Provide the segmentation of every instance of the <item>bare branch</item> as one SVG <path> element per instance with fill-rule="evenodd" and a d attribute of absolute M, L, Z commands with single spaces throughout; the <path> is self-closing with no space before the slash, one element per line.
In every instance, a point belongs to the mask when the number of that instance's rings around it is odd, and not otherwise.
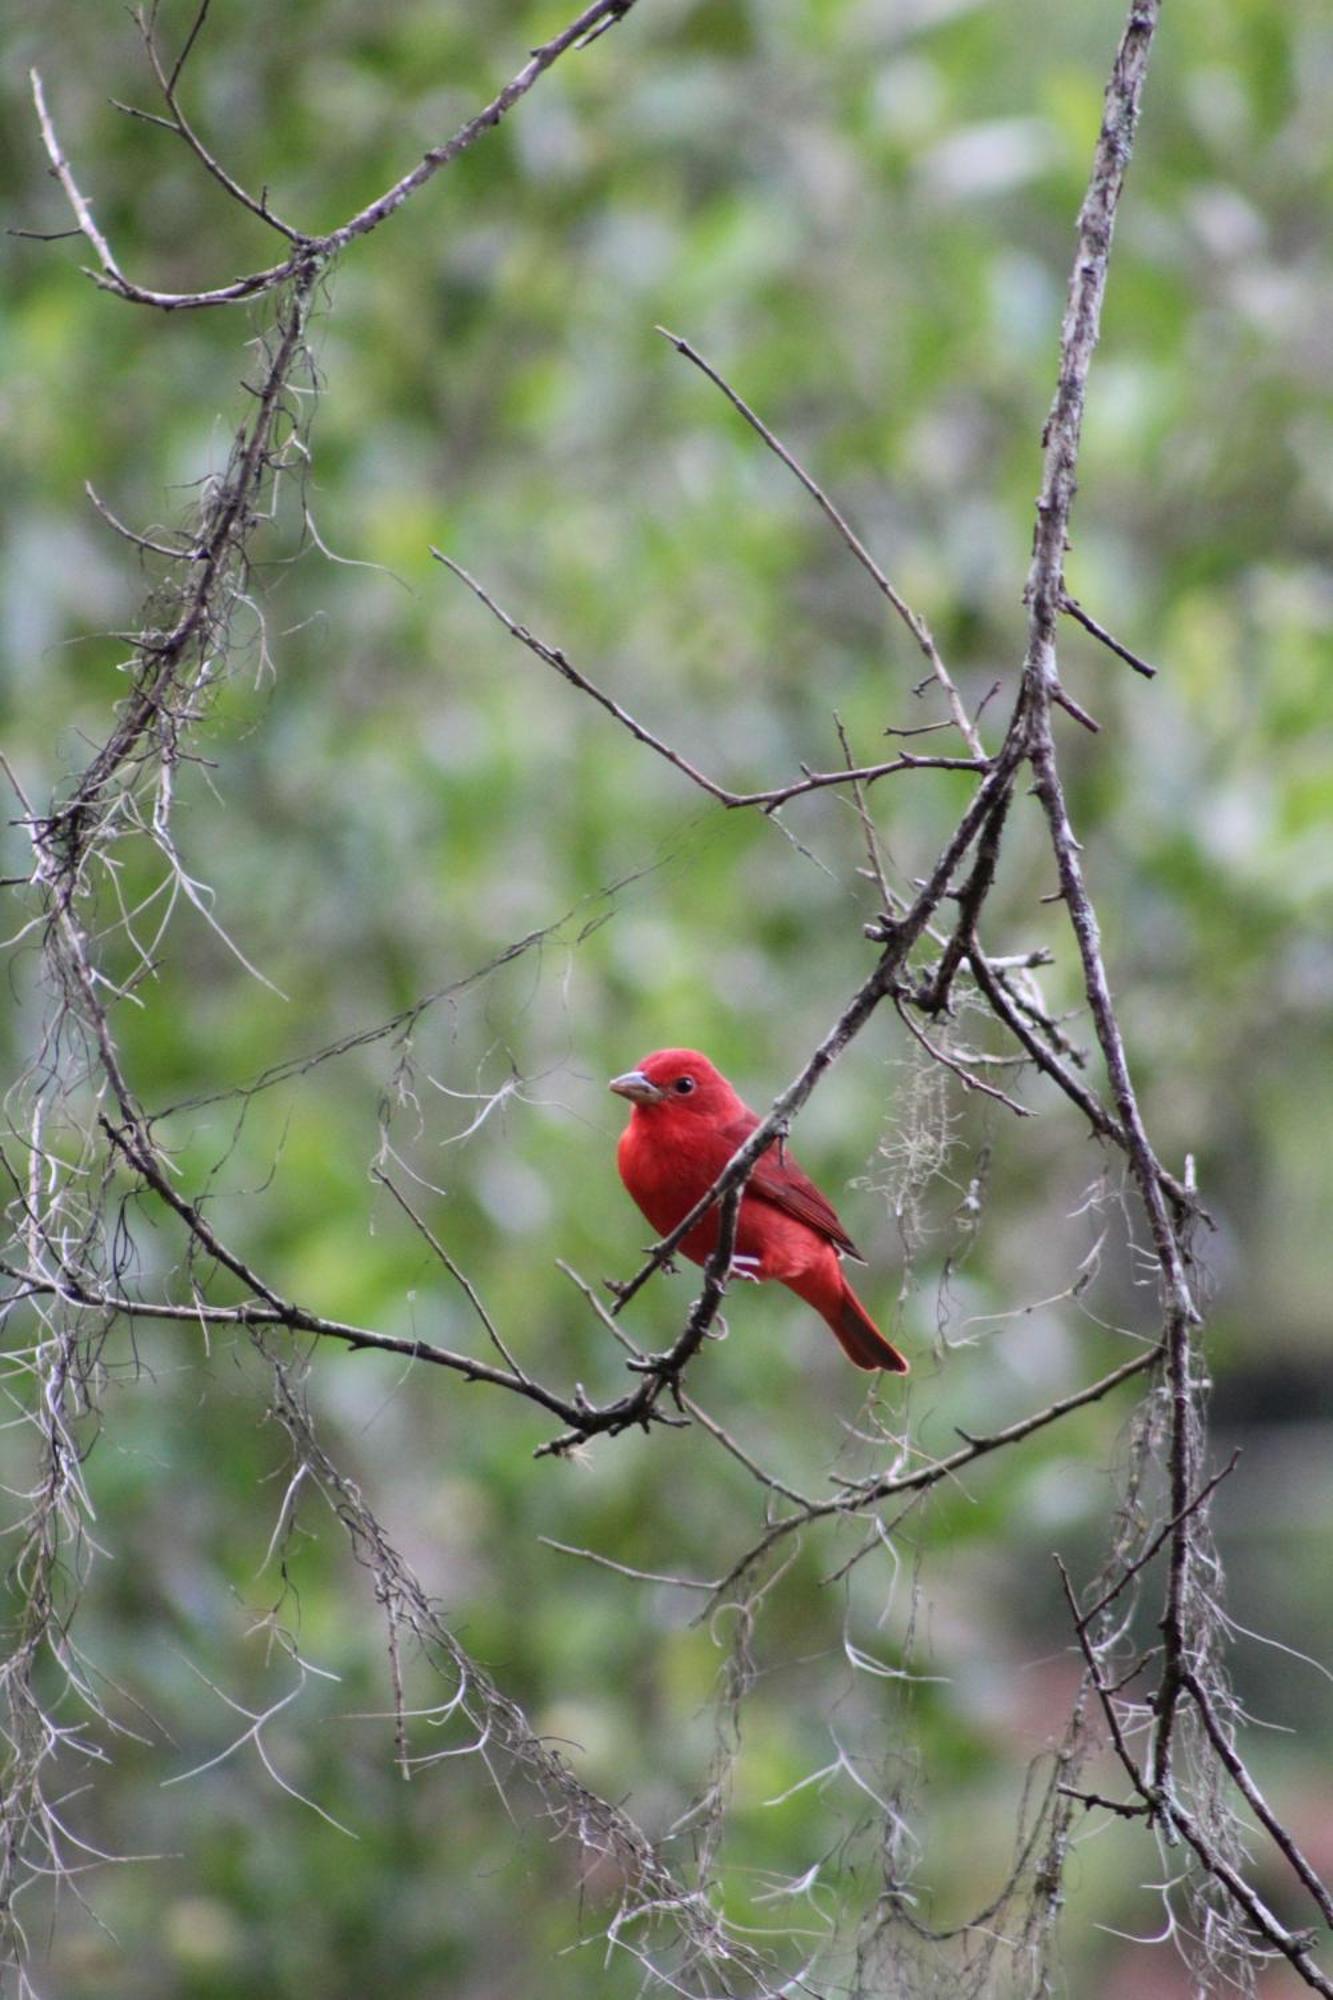
<path fill-rule="evenodd" d="M 919 1004 L 932 1013 L 948 1011 L 953 978 L 973 940 L 981 911 L 994 883 L 1000 845 L 1011 801 L 1011 794 L 1007 789 L 998 799 L 982 831 L 972 872 L 959 897 L 959 914 L 954 934 L 943 952 L 934 980 L 919 997 Z"/>
<path fill-rule="evenodd" d="M 738 1214 L 748 1171 L 721 1196 L 716 1245 L 704 1268 L 704 1287 L 691 1309 L 685 1327 L 673 1346 L 662 1354 L 631 1361 L 628 1365 L 644 1377 L 638 1392 L 625 1399 L 609 1422 L 604 1414 L 581 1407 L 568 1432 L 540 1447 L 533 1456 L 564 1455 L 592 1434 L 587 1424 L 616 1433 L 636 1423 L 647 1429 L 650 1420 L 666 1421 L 656 1406 L 663 1391 L 669 1388 L 680 1407 L 680 1382 L 685 1367 L 707 1337 L 718 1316 L 732 1267 Z"/>
<path fill-rule="evenodd" d="M 1086 1627 L 1081 1624 L 1077 1598 L 1066 1566 L 1057 1552 L 1054 1557 L 1091 1684 L 1098 1697 L 1115 1752 L 1133 1787 L 1140 1795 L 1151 1813 L 1155 1815 L 1161 1811 L 1161 1802 L 1157 1792 L 1147 1786 L 1141 1770 L 1128 1745 L 1117 1709 L 1103 1678 L 1100 1661 Z"/>
<path fill-rule="evenodd" d="M 252 299 L 324 266 L 352 242 L 368 235 L 432 178 L 496 126 L 561 55 L 587 41 L 599 25 L 622 19 L 635 0 L 594 0 L 570 24 L 534 50 L 522 68 L 487 105 L 445 142 L 427 151 L 416 167 L 345 223 L 320 237 L 292 232 L 294 247 L 289 258 L 216 288 L 177 293 L 157 291 L 132 282 L 122 272 L 77 185 L 57 139 L 36 70 L 30 73 L 44 144 L 82 232 L 94 249 L 101 270 L 96 282 L 126 300 L 166 311 L 203 309 Z M 177 115 L 174 126 L 231 194 L 273 226 L 288 232 L 261 202 L 255 202 L 217 166 Z M 180 62 L 166 79 L 170 103 L 180 76 Z M 206 8 L 200 8 L 185 54 L 203 23 Z"/>
<path fill-rule="evenodd" d="M 1096 1808 L 1108 1811 L 1121 1818 L 1129 1820 L 1139 1820 L 1150 1816 L 1151 1809 L 1141 1802 L 1128 1802 L 1114 1800 L 1097 1793 L 1062 1784 L 1057 1788 L 1061 1794 L 1078 1802 L 1088 1809 Z"/>
<path fill-rule="evenodd" d="M 124 524 L 99 497 L 90 482 L 85 481 L 84 490 L 97 513 L 121 537 L 146 552 L 158 554 L 174 562 L 200 560 L 202 552 L 193 547 L 173 547 L 141 535 Z"/>
<path fill-rule="evenodd" d="M 1247 1917 L 1261 1941 L 1286 1959 L 1306 1985 L 1329 2000 L 1333 2000 L 1333 1984 L 1309 1956 L 1308 1935 L 1289 1931 L 1233 1865 L 1217 1849 L 1191 1814 L 1174 1801 L 1166 1810 L 1171 1822 L 1192 1848 L 1208 1874 L 1218 1882 Z"/>
<path fill-rule="evenodd" d="M 1043 435 L 1044 459 L 1033 551 L 1026 592 L 1030 620 L 1023 676 L 1030 693 L 1040 690 L 1048 699 L 1058 681 L 1055 659 L 1055 632 L 1064 596 L 1063 563 L 1069 522 L 1077 485 L 1077 468 L 1088 376 L 1099 336 L 1115 219 L 1129 164 L 1151 46 L 1159 19 L 1160 0 L 1133 0 L 1109 80 L 1089 185 L 1078 219 L 1077 243 L 1062 328 L 1057 389 Z"/>
<path fill-rule="evenodd" d="M 1063 590 L 1060 597 L 1060 609 L 1073 618 L 1108 649 L 1123 660 L 1142 676 L 1149 679 L 1157 677 L 1158 669 L 1144 660 L 1118 640 L 1103 626 L 1074 598 Z"/>
<path fill-rule="evenodd" d="M 997 1087 L 976 1076 L 962 1063 L 932 1042 L 912 1018 L 902 1000 L 897 1000 L 895 1004 L 898 1015 L 913 1037 L 928 1054 L 958 1077 L 967 1090 L 986 1096 L 1003 1104 L 1017 1116 L 1025 1118 L 1033 1115 L 1030 1109 Z"/>
<path fill-rule="evenodd" d="M 810 772 L 788 785 L 741 794 L 719 784 L 637 720 L 571 663 L 563 650 L 549 646 L 501 608 L 478 581 L 454 561 L 432 545 L 430 554 L 465 584 L 515 638 L 580 691 L 588 695 L 625 727 L 634 738 L 654 751 L 725 808 L 756 808 L 771 810 L 809 792 L 836 786 L 870 784 L 884 777 L 911 769 L 939 769 L 955 771 L 984 771 L 990 767 L 985 759 L 916 756 L 908 753 L 874 766 L 817 773 Z"/>
<path fill-rule="evenodd" d="M 1054 685 L 1050 691 L 1050 699 L 1060 707 L 1090 733 L 1094 735 L 1100 733 L 1101 724 L 1093 717 L 1060 685 Z"/>
<path fill-rule="evenodd" d="M 203 142 L 183 112 L 177 95 L 180 78 L 206 21 L 212 0 L 202 0 L 181 50 L 169 73 L 164 67 L 154 33 L 154 12 L 137 9 L 135 16 L 149 61 L 171 116 L 167 120 L 151 119 L 179 136 L 209 174 L 233 200 L 296 246 L 304 246 L 310 238 L 285 222 L 271 209 L 266 196 L 253 197 L 229 174 Z"/>
<path fill-rule="evenodd" d="M 42 137 L 54 175 L 59 181 L 77 221 L 78 228 L 92 247 L 105 278 L 115 290 L 124 290 L 125 283 L 106 239 L 95 221 L 91 208 L 75 182 L 72 171 L 60 145 L 47 106 L 42 80 L 38 71 L 33 67 L 29 72 L 29 79 Z"/>
<path fill-rule="evenodd" d="M 1207 1691 L 1194 1673 L 1187 1669 L 1182 1677 L 1184 1686 L 1196 1704 L 1206 1732 L 1219 1757 L 1244 1797 L 1289 1863 L 1309 1891 L 1329 1927 L 1333 1929 L 1333 1896 L 1305 1856 L 1290 1831 L 1271 1810 L 1235 1749 L 1234 1744 L 1218 1718 Z"/>
<path fill-rule="evenodd" d="M 464 1291 L 493 1344 L 513 1376 L 521 1382 L 529 1382 L 530 1378 L 509 1350 L 475 1287 L 416 1210 L 388 1175 L 374 1167 L 371 1177 L 386 1189 L 426 1242 L 439 1261 Z"/>
<path fill-rule="evenodd" d="M 1030 1436 L 1076 1410 L 1098 1402 L 1126 1382 L 1148 1371 L 1161 1359 L 1162 1349 L 1154 1346 L 1089 1385 L 996 1432 L 968 1438 L 961 1448 L 910 1472 L 886 1474 L 854 1486 L 845 1486 L 830 1500 L 805 1504 L 801 1511 L 772 1522 L 761 1538 L 734 1564 L 717 1588 L 723 1592 L 781 1541 L 818 1521 L 860 1514 L 898 1496 L 925 1492 L 978 1460 Z"/>
<path fill-rule="evenodd" d="M 1074 498 L 1087 380 L 1099 333 L 1115 217 L 1125 179 L 1159 7 L 1158 0 L 1135 0 L 1113 65 L 1091 177 L 1078 222 L 1078 241 L 1062 330 L 1059 381 L 1044 435 L 1045 455 L 1028 589 L 1029 622 L 1023 686 L 1029 713 L 1029 754 L 1055 852 L 1061 890 L 1077 940 L 1090 1007 L 1133 1173 L 1146 1211 L 1168 1304 L 1168 1369 L 1171 1399 L 1170 1476 L 1174 1531 L 1165 1626 L 1166 1659 L 1154 1756 L 1154 1785 L 1159 1791 L 1169 1779 L 1172 1727 L 1185 1653 L 1182 1619 L 1191 1555 L 1192 1420 L 1195 1391 L 1190 1358 L 1191 1328 L 1198 1323 L 1179 1235 L 1163 1194 L 1160 1169 L 1144 1128 L 1102 957 L 1100 937 L 1058 771 L 1049 710 L 1059 688 L 1054 635 L 1064 602 L 1063 561 Z"/>
<path fill-rule="evenodd" d="M 1130 1583 L 1153 1559 L 1180 1524 L 1181 1517 L 1172 1516 L 1150 1540 L 1135 1560 L 1125 1565 L 1118 1573 L 1114 1581 L 1088 1609 L 1080 1614 L 1079 1623 L 1085 1630 L 1117 1598 Z M 1226 1465 L 1210 1478 L 1187 1503 L 1185 1517 L 1193 1516 L 1208 1502 L 1216 1488 L 1233 1472 L 1241 1456 L 1241 1449 L 1237 1448 Z"/>
<path fill-rule="evenodd" d="M 974 723 L 969 719 L 956 686 L 941 657 L 928 624 L 905 601 L 834 503 L 790 451 L 732 386 L 689 342 L 660 325 L 656 330 L 716 386 L 773 453 L 785 464 L 814 501 L 913 637 L 928 664 L 931 676 L 943 691 L 953 723 L 966 743 L 973 759 L 984 762 L 987 755 Z"/>
<path fill-rule="evenodd" d="M 151 727 L 160 720 L 177 671 L 193 649 L 207 645 L 231 569 L 244 556 L 237 540 L 249 530 L 256 492 L 266 473 L 275 429 L 291 374 L 301 352 L 314 277 L 309 273 L 281 314 L 278 337 L 247 428 L 240 433 L 231 465 L 208 505 L 198 545 L 187 553 L 193 571 L 169 631 L 140 635 L 137 684 L 110 736 L 82 774 L 67 801 L 41 829 L 39 843 L 52 880 L 69 885 L 76 876 L 98 802 L 120 767 L 136 756 Z"/>

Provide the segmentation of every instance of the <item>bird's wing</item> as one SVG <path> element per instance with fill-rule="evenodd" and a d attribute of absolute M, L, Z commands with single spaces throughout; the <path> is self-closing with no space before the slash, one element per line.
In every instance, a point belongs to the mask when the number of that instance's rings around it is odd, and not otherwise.
<path fill-rule="evenodd" d="M 780 1159 L 776 1144 L 760 1157 L 747 1184 L 747 1193 L 768 1203 L 819 1232 L 839 1250 L 859 1262 L 865 1262 L 841 1222 L 833 1206 L 784 1148 Z M 743 1143 L 758 1122 L 752 1113 L 727 1125 L 724 1133 L 730 1154 Z"/>

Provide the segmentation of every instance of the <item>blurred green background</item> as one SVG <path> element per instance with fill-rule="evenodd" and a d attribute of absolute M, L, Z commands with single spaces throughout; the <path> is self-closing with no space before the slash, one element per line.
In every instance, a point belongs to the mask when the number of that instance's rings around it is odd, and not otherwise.
<path fill-rule="evenodd" d="M 831 486 L 937 638 L 969 700 L 1006 712 L 1023 646 L 1022 589 L 1067 263 L 1121 9 L 995 0 L 642 0 L 627 23 L 547 76 L 508 120 L 332 272 L 317 312 L 310 473 L 261 534 L 232 677 L 179 785 L 176 839 L 260 985 L 193 908 L 156 899 L 139 924 L 158 974 L 115 1027 L 191 1190 L 212 1179 L 217 1226 L 277 1287 L 328 1314 L 485 1352 L 476 1318 L 368 1172 L 386 1142 L 516 1351 L 554 1385 L 617 1393 L 619 1357 L 556 1261 L 626 1275 L 647 1233 L 616 1182 L 610 1075 L 663 1042 L 702 1045 L 759 1106 L 790 1079 L 871 964 L 861 831 L 845 797 L 822 794 L 769 819 L 722 813 L 527 654 L 426 553 L 433 541 L 677 747 L 738 788 L 837 762 L 836 710 L 864 762 L 884 754 L 882 730 L 936 719 L 909 641 L 786 474 L 653 328 L 697 343 Z M 1330 1658 L 1330 993 L 1333 341 L 1327 250 L 1333 24 L 1317 0 L 1172 0 L 1154 56 L 1093 383 L 1068 579 L 1085 604 L 1163 671 L 1148 685 L 1070 627 L 1064 674 L 1104 731 L 1061 735 L 1121 1012 L 1161 1156 L 1194 1154 L 1208 1207 L 1217 1454 L 1246 1449 L 1216 1508 L 1233 1617 L 1290 1651 L 1238 1637 L 1233 1664 L 1261 1780 L 1322 1863 L 1333 1866 L 1333 1700 L 1316 1659 Z M 474 1758 L 396 1775 L 380 1617 L 326 1507 L 307 1493 L 283 1572 L 265 1557 L 287 1478 L 265 1370 L 246 1341 L 144 1326 L 115 1333 L 89 1482 L 103 1547 L 77 1628 L 90 1658 L 154 1719 L 104 1770 L 70 1763 L 71 1821 L 99 1849 L 158 1858 L 97 1871 L 48 1928 L 33 1898 L 38 1989 L 55 2000 L 108 1996 L 632 1994 L 641 1968 L 595 1943 L 607 1888 Z M 863 1529 L 816 1531 L 763 1603 L 721 1866 L 738 1921 L 840 1933 L 823 1978 L 849 1983 L 846 1943 L 877 1892 L 873 1804 L 845 1771 L 770 1804 L 845 1752 L 862 1783 L 910 1798 L 920 1915 L 947 1924 L 987 1902 L 1007 1871 L 1026 1767 L 1057 1738 L 1077 1681 L 1050 1551 L 1087 1577 L 1105 1552 L 1133 1390 L 942 1489 L 883 1554 L 830 1584 Z M 1030 1079 L 1028 1124 L 944 1085 L 887 1015 L 867 1030 L 802 1113 L 797 1141 L 871 1261 L 865 1295 L 915 1357 L 910 1388 L 867 1389 L 795 1299 L 746 1291 L 691 1378 L 703 1402 L 770 1470 L 809 1493 L 888 1461 L 875 1415 L 932 1453 L 1112 1368 L 1154 1324 L 1096 1155 L 1077 1119 Z M 542 1535 L 668 1574 L 719 1575 L 763 1527 L 761 1489 L 697 1430 L 600 1442 L 573 1464 L 531 1458 L 552 1427 L 515 1398 L 330 1346 L 313 1355 L 309 1394 L 326 1444 L 395 1536 L 463 1642 L 594 1785 L 659 1835 L 707 1783 L 732 1621 L 696 1628 L 693 1598 L 552 1552 Z M 5 240 L 0 701 L 4 750 L 39 801 L 84 763 L 125 686 L 117 667 L 154 576 L 86 505 L 84 480 L 136 527 L 182 520 L 239 422 L 264 308 L 162 318 L 121 304 L 78 275 L 84 246 Z M 305 227 L 332 227 L 472 113 L 564 17 L 555 5 L 232 0 L 207 23 L 185 98 L 228 168 Z M 152 104 L 138 36 L 121 8 L 21 0 L 2 31 L 8 211 L 25 228 L 65 227 L 25 91 L 38 62 L 66 148 L 128 272 L 161 288 L 216 284 L 276 253 L 175 142 L 108 103 Z M 1089 1822 L 1071 1865 L 1062 1949 L 1070 1994 L 1189 1993 L 1161 1930 L 1158 1860 L 1139 1831 Z M 1033 808 L 1022 802 L 986 932 L 992 949 L 1054 947 L 1047 996 L 1072 1009 L 1080 994 Z M 881 785 L 872 807 L 897 882 L 922 872 L 968 793 L 965 779 L 926 773 Z M 278 1604 L 316 1678 L 266 1733 L 274 1763 L 348 1833 L 278 1790 L 250 1750 L 175 1786 L 244 1727 L 217 1693 L 262 1709 L 294 1684 L 257 1622 Z M 539 929 L 540 943 L 421 1015 L 409 1046 L 376 1040 L 246 1099 L 215 1095 L 393 1015 Z M 15 1078 L 33 1054 L 41 1003 L 32 938 L 11 956 L 3 1063 Z M 142 1206 L 128 1218 L 149 1284 L 170 1291 L 181 1242 Z M 636 1336 L 665 1345 L 693 1292 L 683 1274 L 633 1307 Z M 161 858 L 124 846 L 126 900 L 159 887 Z M 1061 1297 L 1105 1223 L 1106 1267 L 1078 1304 Z M 28 1432 L 0 1439 L 0 1478 L 31 1479 Z M 1258 1880 L 1292 1922 L 1307 1915 L 1261 1861 Z M 6 829 L 3 874 L 25 871 L 22 829 Z M 160 16 L 169 46 L 191 18 L 171 0 Z M 763 1899 L 818 1866 L 811 1893 Z M 892 1671 L 857 1672 L 844 1641 Z"/>

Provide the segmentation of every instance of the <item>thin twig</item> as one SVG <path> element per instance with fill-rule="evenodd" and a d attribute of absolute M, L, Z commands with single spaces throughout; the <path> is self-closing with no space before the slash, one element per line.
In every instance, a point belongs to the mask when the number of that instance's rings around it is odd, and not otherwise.
<path fill-rule="evenodd" d="M 1164 1808 L 1164 1814 L 1192 1848 L 1205 1869 L 1224 1889 L 1248 1919 L 1262 1942 L 1287 1959 L 1305 1984 L 1328 2000 L 1333 2000 L 1333 1983 L 1309 1957 L 1308 1935 L 1290 1932 L 1241 1874 L 1219 1851 L 1194 1818 L 1177 1801 Z"/>
<path fill-rule="evenodd" d="M 1151 1809 L 1141 1801 L 1129 1802 L 1115 1800 L 1100 1794 L 1060 1783 L 1057 1788 L 1060 1794 L 1076 1801 L 1088 1809 L 1100 1808 L 1127 1820 L 1136 1820 L 1149 1816 Z"/>
<path fill-rule="evenodd" d="M 717 387 L 748 424 L 802 485 L 913 637 L 929 666 L 931 674 L 944 694 L 954 724 L 976 760 L 985 761 L 985 749 L 974 723 L 969 719 L 956 686 L 945 665 L 927 622 L 907 604 L 836 505 L 785 445 L 712 364 L 686 340 L 660 325 L 656 330 Z"/>
<path fill-rule="evenodd" d="M 296 246 L 304 246 L 310 238 L 285 222 L 271 209 L 266 196 L 253 198 L 220 163 L 198 135 L 179 104 L 178 89 L 182 73 L 206 21 L 212 0 L 200 0 L 193 23 L 170 73 L 164 68 L 154 33 L 154 14 L 137 9 L 134 16 L 143 40 L 148 59 L 171 116 L 169 120 L 151 120 L 163 124 L 182 139 L 206 171 L 233 200 Z"/>
<path fill-rule="evenodd" d="M 1192 1670 L 1187 1669 L 1182 1676 L 1184 1687 L 1193 1699 L 1213 1747 L 1243 1796 L 1310 1893 L 1329 1927 L 1333 1929 L 1333 1895 L 1304 1855 L 1290 1830 L 1272 1812 L 1218 1719 L 1208 1693 Z"/>
<path fill-rule="evenodd" d="M 982 1094 L 1003 1104 L 1017 1116 L 1027 1118 L 1033 1115 L 1030 1109 L 1004 1091 L 976 1076 L 962 1063 L 932 1042 L 914 1020 L 901 999 L 896 999 L 895 1005 L 898 1015 L 913 1037 L 931 1057 L 956 1075 L 968 1090 Z"/>
<path fill-rule="evenodd" d="M 1101 724 L 1057 683 L 1050 688 L 1050 698 L 1091 734 L 1100 734 Z"/>
<path fill-rule="evenodd" d="M 114 290 L 124 290 L 125 284 L 107 240 L 97 224 L 90 207 L 75 182 L 71 168 L 58 140 L 46 101 L 42 79 L 35 67 L 28 74 L 41 134 L 54 175 L 58 179 L 76 219 L 79 229 L 93 249 L 105 278 Z"/>
<path fill-rule="evenodd" d="M 1086 1628 L 1080 1624 L 1078 1602 L 1069 1573 L 1057 1552 L 1054 1557 L 1090 1682 L 1098 1698 L 1115 1752 L 1131 1783 L 1154 1815 L 1160 1812 L 1161 1802 L 1156 1790 L 1147 1786 L 1142 1772 L 1128 1745 L 1118 1712 L 1105 1684 L 1096 1650 Z"/>
<path fill-rule="evenodd" d="M 683 1589 L 708 1592 L 716 1587 L 706 1580 L 659 1572 L 646 1571 L 618 1561 L 595 1550 L 565 1543 L 545 1535 L 536 1537 L 540 1544 L 554 1551 L 579 1558 L 637 1581 Z"/>
<path fill-rule="evenodd" d="M 376 1167 L 371 1169 L 371 1177 L 386 1190 L 406 1215 L 440 1262 L 464 1291 L 493 1344 L 514 1376 L 521 1381 L 527 1382 L 531 1379 L 507 1346 L 474 1285 L 453 1259 L 433 1231 L 389 1176 Z"/>
<path fill-rule="evenodd" d="M 854 806 L 861 829 L 867 858 L 867 873 L 878 889 L 882 907 L 888 907 L 892 900 L 892 893 L 885 870 L 874 822 L 866 799 L 864 786 L 859 779 L 852 778 L 851 785 Z M 849 738 L 841 718 L 835 711 L 834 721 L 849 777 L 857 769 Z"/>
<path fill-rule="evenodd" d="M 821 1520 L 858 1514 L 902 1494 L 923 1492 L 984 1457 L 1020 1441 L 1078 1409 L 1094 1404 L 1128 1381 L 1149 1370 L 1160 1360 L 1162 1351 L 1155 1346 L 1092 1383 L 995 1432 L 969 1438 L 958 1450 L 911 1472 L 887 1474 L 859 1485 L 846 1487 L 829 1500 L 808 1504 L 800 1511 L 769 1524 L 762 1537 L 733 1564 L 718 1589 L 728 1588 L 779 1542 Z"/>
<path fill-rule="evenodd" d="M 1081 603 L 1063 590 L 1060 597 L 1060 610 L 1073 618 L 1108 649 L 1128 664 L 1144 678 L 1154 679 L 1159 670 L 1128 648 L 1087 612 Z"/>
<path fill-rule="evenodd" d="M 1181 1517 L 1174 1515 L 1167 1520 L 1135 1559 L 1120 1570 L 1114 1581 L 1091 1606 L 1080 1614 L 1080 1624 L 1085 1629 L 1115 1600 L 1128 1585 L 1154 1558 L 1179 1525 Z M 1185 1517 L 1196 1514 L 1208 1501 L 1217 1487 L 1233 1472 L 1242 1454 L 1238 1446 L 1226 1465 L 1211 1477 L 1187 1503 Z"/>
<path fill-rule="evenodd" d="M 1007 789 L 997 800 L 978 840 L 976 857 L 969 879 L 959 895 L 959 910 L 955 930 L 943 953 L 933 981 L 919 996 L 919 1004 L 932 1013 L 948 1011 L 953 979 L 975 937 L 981 911 L 994 883 L 1000 847 L 1012 796 Z"/>
<path fill-rule="evenodd" d="M 637 740 L 656 753 L 727 809 L 757 808 L 771 810 L 809 792 L 844 785 L 866 785 L 902 771 L 924 769 L 977 772 L 990 768 L 984 759 L 915 756 L 909 752 L 873 766 L 825 772 L 810 772 L 786 785 L 750 792 L 736 792 L 718 783 L 653 732 L 572 664 L 562 649 L 550 646 L 500 607 L 480 583 L 452 559 L 433 546 L 429 553 L 469 588 L 514 638 L 614 717 Z"/>
<path fill-rule="evenodd" d="M 124 524 L 101 499 L 89 481 L 85 481 L 84 490 L 97 513 L 121 537 L 144 551 L 161 555 L 173 561 L 195 561 L 201 559 L 203 552 L 196 547 L 172 547 L 141 535 Z"/>

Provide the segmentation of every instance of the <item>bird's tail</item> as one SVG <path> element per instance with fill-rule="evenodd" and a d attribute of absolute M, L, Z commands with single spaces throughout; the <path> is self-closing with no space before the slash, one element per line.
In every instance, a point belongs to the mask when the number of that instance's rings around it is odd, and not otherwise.
<path fill-rule="evenodd" d="M 910 1361 L 880 1332 L 839 1268 L 836 1275 L 840 1288 L 830 1296 L 831 1288 L 826 1279 L 819 1283 L 791 1282 L 791 1288 L 807 1298 L 826 1321 L 851 1361 L 860 1368 L 904 1374 L 910 1370 Z"/>
<path fill-rule="evenodd" d="M 850 1286 L 844 1283 L 841 1301 L 827 1316 L 828 1322 L 847 1355 L 858 1366 L 867 1370 L 878 1369 L 901 1374 L 909 1372 L 910 1364 L 907 1358 L 883 1336 Z"/>

